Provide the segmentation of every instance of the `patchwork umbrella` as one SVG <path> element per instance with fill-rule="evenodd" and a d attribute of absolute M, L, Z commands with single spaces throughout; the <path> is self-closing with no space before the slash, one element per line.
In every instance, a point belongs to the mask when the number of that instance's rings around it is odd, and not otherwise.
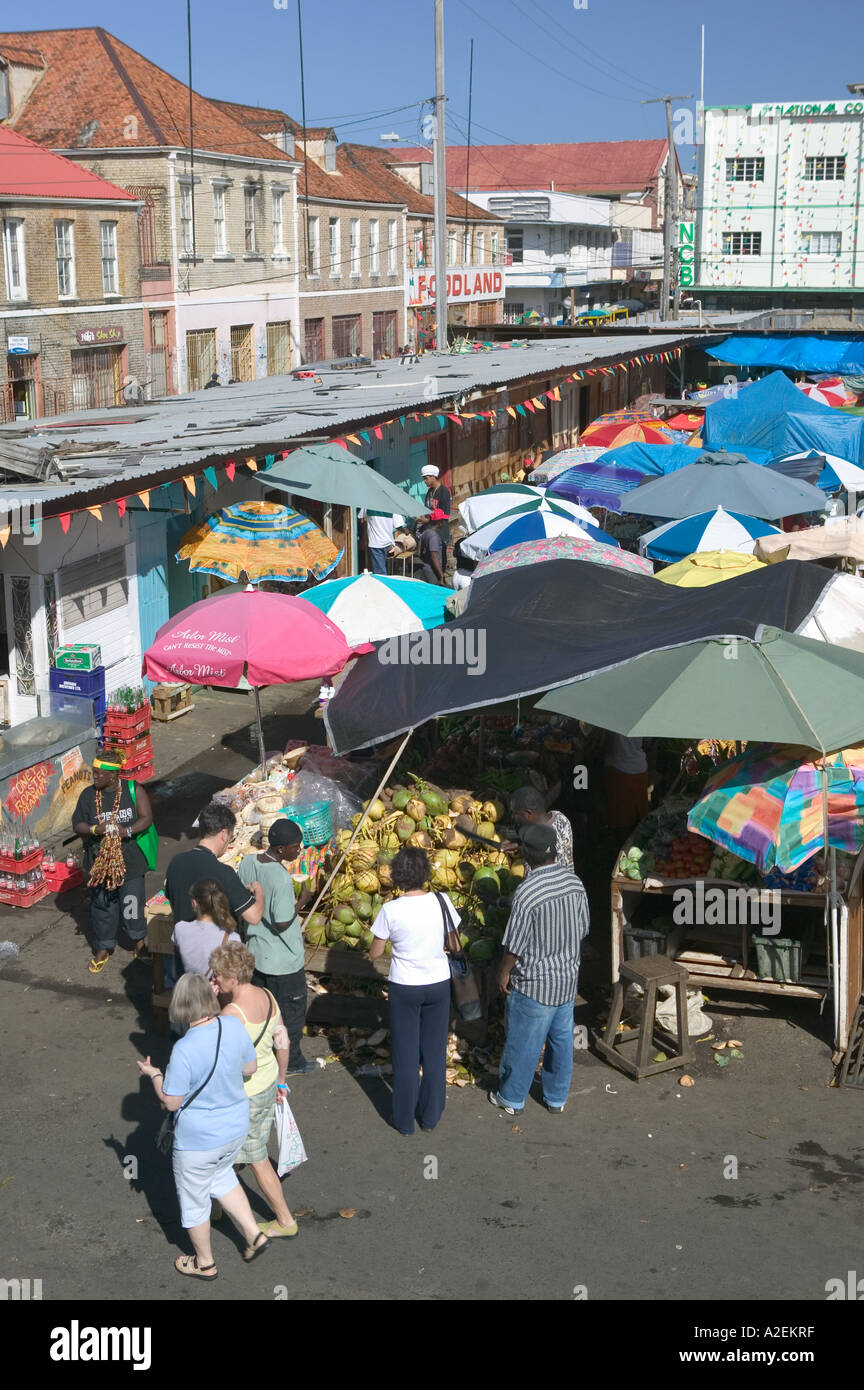
<path fill-rule="evenodd" d="M 327 616 L 343 633 L 349 644 L 380 641 L 393 637 L 439 626 L 446 620 L 445 607 L 449 592 L 445 587 L 414 579 L 375 575 L 365 571 L 362 575 L 331 580 L 305 591 L 304 598 Z"/>
<path fill-rule="evenodd" d="M 796 383 L 801 391 L 812 400 L 824 405 L 835 407 L 841 407 L 854 403 L 855 396 L 847 390 L 840 377 L 822 379 L 816 382 Z"/>
<path fill-rule="evenodd" d="M 341 630 L 324 614 L 303 598 L 256 590 L 251 585 L 244 590 L 220 593 L 194 604 L 173 617 L 157 631 L 153 644 L 144 654 L 142 674 L 153 681 L 190 682 L 208 686 L 237 688 L 244 677 L 254 691 L 259 745 L 263 764 L 264 746 L 258 687 L 333 676 L 356 654 L 373 650 L 368 644 L 349 644 Z"/>
<path fill-rule="evenodd" d="M 608 448 L 621 446 L 630 443 L 648 443 L 661 444 L 675 442 L 676 432 L 657 422 L 648 420 L 640 422 L 624 423 L 593 423 L 580 433 L 580 441 L 594 445 L 603 445 Z"/>
<path fill-rule="evenodd" d="M 688 815 L 689 829 L 727 848 L 765 871 L 775 867 L 786 873 L 799 867 L 823 847 L 822 760 L 802 761 L 800 750 L 781 749 L 766 755 L 763 750 L 749 751 L 723 765 L 706 783 L 705 790 Z M 864 846 L 864 747 L 855 747 L 830 755 L 823 761 L 828 785 L 828 845 L 852 853 Z"/>
<path fill-rule="evenodd" d="M 617 542 L 598 527 L 595 518 L 584 508 L 569 502 L 548 502 L 544 499 L 539 503 L 516 508 L 489 522 L 460 542 L 461 553 L 468 559 L 479 560 L 489 553 L 504 550 L 511 546 L 527 541 L 543 540 L 555 536 L 582 536 L 617 547 Z"/>
<path fill-rule="evenodd" d="M 496 485 L 470 497 L 459 505 L 458 510 L 464 524 L 469 531 L 473 531 L 507 511 L 533 502 L 539 504 L 543 497 L 543 489 L 534 485 L 513 483 L 506 483 Z"/>
<path fill-rule="evenodd" d="M 665 583 L 683 588 L 701 588 L 763 568 L 765 562 L 758 560 L 752 555 L 730 550 L 718 550 L 692 554 L 658 572 L 655 577 Z"/>
<path fill-rule="evenodd" d="M 606 451 L 604 447 L 590 447 L 574 446 L 559 451 L 546 460 L 532 472 L 533 486 L 546 486 L 571 467 L 594 461 L 602 456 Z"/>
<path fill-rule="evenodd" d="M 502 571 L 559 559 L 569 559 L 585 561 L 635 573 L 652 574 L 653 567 L 649 561 L 622 549 L 598 542 L 588 537 L 560 535 L 541 540 L 523 542 L 489 556 L 478 563 L 472 578 L 479 578 Z"/>
<path fill-rule="evenodd" d="M 778 533 L 778 528 L 756 518 L 737 512 L 727 511 L 720 505 L 714 510 L 667 522 L 641 536 L 639 544 L 640 552 L 662 561 L 675 562 L 700 551 L 739 551 L 745 554 L 752 553 L 757 539 L 761 536 Z"/>
<path fill-rule="evenodd" d="M 335 568 L 343 554 L 314 522 L 289 507 L 262 501 L 245 501 L 228 507 L 207 517 L 187 532 L 175 557 L 178 561 L 188 559 L 191 571 L 210 574 L 229 581 L 238 581 L 244 573 L 250 583 L 265 581 L 304 582 L 311 576 L 320 580 Z"/>
<path fill-rule="evenodd" d="M 645 475 L 643 472 L 621 466 L 615 463 L 603 463 L 598 462 L 581 464 L 569 468 L 554 479 L 549 485 L 546 495 L 548 501 L 569 501 L 591 506 L 603 507 L 610 511 L 620 511 L 620 497 L 640 484 Z"/>
<path fill-rule="evenodd" d="M 764 466 L 752 463 L 734 453 L 706 452 L 689 465 L 667 475 L 645 482 L 621 499 L 621 510 L 651 517 L 681 519 L 723 506 L 752 517 L 772 519 L 824 510 L 824 495 L 817 487 L 791 479 Z"/>

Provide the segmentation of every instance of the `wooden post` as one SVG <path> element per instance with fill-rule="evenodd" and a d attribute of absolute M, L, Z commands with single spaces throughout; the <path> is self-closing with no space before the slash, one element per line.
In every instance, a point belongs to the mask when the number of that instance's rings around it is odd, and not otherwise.
<path fill-rule="evenodd" d="M 575 311 L 575 288 L 571 287 L 570 294 L 570 324 L 571 326 L 575 325 L 576 312 Z"/>

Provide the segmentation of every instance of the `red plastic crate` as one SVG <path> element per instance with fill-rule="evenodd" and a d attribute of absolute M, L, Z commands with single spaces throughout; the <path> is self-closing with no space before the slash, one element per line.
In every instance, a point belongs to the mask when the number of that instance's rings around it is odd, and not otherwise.
<path fill-rule="evenodd" d="M 43 870 L 44 879 L 50 891 L 54 893 L 68 890 L 78 886 L 83 882 L 83 872 L 80 866 L 76 865 L 74 869 L 69 868 L 64 864 L 55 864 L 53 871 L 51 868 Z"/>
<path fill-rule="evenodd" d="M 45 898 L 51 891 L 47 884 L 43 883 L 29 893 L 0 889 L 0 903 L 18 907 L 29 907 Z"/>
<path fill-rule="evenodd" d="M 153 760 L 152 741 L 149 732 L 142 735 L 136 736 L 133 740 L 123 743 L 113 739 L 103 738 L 105 751 L 117 751 L 123 753 L 126 767 L 134 767 L 144 762 Z"/>
<path fill-rule="evenodd" d="M 124 767 L 119 774 L 123 778 L 141 783 L 151 780 L 154 775 L 155 764 L 152 758 L 149 762 L 139 767 Z"/>
<path fill-rule="evenodd" d="M 20 858 L 10 856 L 0 855 L 0 871 L 7 873 L 25 873 L 34 869 L 41 864 L 43 856 L 43 849 L 39 847 Z"/>
<path fill-rule="evenodd" d="M 128 713 L 106 712 L 104 723 L 104 731 L 106 735 L 116 736 L 120 742 L 134 737 L 139 733 L 149 730 L 151 723 L 151 714 L 149 705 L 138 710 Z"/>

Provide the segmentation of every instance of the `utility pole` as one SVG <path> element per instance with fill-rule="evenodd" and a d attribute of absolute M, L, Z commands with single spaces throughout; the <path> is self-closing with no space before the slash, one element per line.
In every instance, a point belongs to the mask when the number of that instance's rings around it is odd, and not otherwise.
<path fill-rule="evenodd" d="M 664 267 L 661 297 L 661 314 L 664 319 L 669 315 L 670 293 L 673 300 L 672 318 L 677 320 L 680 304 L 680 289 L 677 266 L 677 251 L 675 239 L 677 230 L 678 202 L 677 159 L 673 134 L 671 102 L 692 100 L 691 94 L 644 100 L 642 104 L 665 102 L 668 148 L 664 203 Z"/>
<path fill-rule="evenodd" d="M 446 352 L 448 347 L 447 324 L 447 205 L 444 64 L 444 0 L 434 0 L 435 94 L 435 136 L 433 144 L 434 184 L 434 217 L 436 304 L 436 347 L 439 352 Z"/>

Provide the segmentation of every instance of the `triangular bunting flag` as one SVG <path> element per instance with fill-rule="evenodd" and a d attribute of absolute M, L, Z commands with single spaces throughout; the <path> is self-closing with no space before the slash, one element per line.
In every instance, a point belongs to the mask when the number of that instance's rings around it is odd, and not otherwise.
<path fill-rule="evenodd" d="M 196 480 L 194 475 L 185 475 L 183 478 L 183 483 L 190 495 L 195 496 L 196 494 Z"/>
<path fill-rule="evenodd" d="M 126 498 L 117 499 L 118 516 L 122 519 L 125 516 L 127 499 Z"/>
<path fill-rule="evenodd" d="M 441 414 L 437 414 L 435 417 L 438 424 L 441 429 L 444 429 L 446 423 L 445 416 Z"/>
<path fill-rule="evenodd" d="M 259 466 L 257 460 L 253 457 L 248 457 L 245 461 L 246 466 L 253 472 L 257 472 Z"/>
<path fill-rule="evenodd" d="M 95 505 L 87 508 L 88 512 L 95 516 L 100 521 L 102 521 L 102 516 L 101 505 Z"/>
<path fill-rule="evenodd" d="M 365 430 L 361 430 L 360 433 L 361 438 L 368 444 L 370 441 L 370 436 L 369 432 Z"/>
<path fill-rule="evenodd" d="M 406 418 L 404 415 L 399 415 L 399 423 L 402 428 L 405 428 Z"/>
<path fill-rule="evenodd" d="M 275 461 L 275 455 L 271 453 L 265 455 L 265 468 L 268 469 L 272 467 Z"/>
<path fill-rule="evenodd" d="M 449 413 L 447 417 L 451 420 L 457 423 L 462 423 L 461 418 L 458 414 Z"/>
<path fill-rule="evenodd" d="M 374 428 L 374 433 L 377 439 L 383 439 L 383 431 L 381 425 L 376 425 Z"/>
<path fill-rule="evenodd" d="M 71 520 L 71 514 L 67 512 L 68 513 L 59 514 L 58 519 L 64 534 L 68 533 Z"/>
<path fill-rule="evenodd" d="M 508 415 L 515 419 L 517 415 L 516 409 L 512 406 L 507 405 L 506 410 Z"/>
<path fill-rule="evenodd" d="M 214 490 L 218 490 L 218 482 L 215 467 L 209 466 L 204 469 L 204 476 L 206 480 Z"/>
<path fill-rule="evenodd" d="M 361 442 L 359 436 L 352 434 L 346 435 L 346 439 L 359 446 Z"/>
<path fill-rule="evenodd" d="M 528 414 L 523 403 L 521 403 L 516 405 L 515 409 L 518 414 L 524 417 Z"/>
<path fill-rule="evenodd" d="M 11 525 L 8 525 L 0 530 L 0 548 L 5 549 L 7 543 L 11 533 Z"/>
<path fill-rule="evenodd" d="M 526 410 L 532 413 L 536 413 L 534 404 L 532 400 L 527 400 L 523 403 Z"/>
<path fill-rule="evenodd" d="M 533 398 L 533 403 L 537 409 L 544 409 L 545 407 L 540 397 Z"/>
<path fill-rule="evenodd" d="M 229 460 L 225 466 L 225 472 L 229 481 L 233 481 L 235 476 L 236 466 L 236 460 Z"/>

